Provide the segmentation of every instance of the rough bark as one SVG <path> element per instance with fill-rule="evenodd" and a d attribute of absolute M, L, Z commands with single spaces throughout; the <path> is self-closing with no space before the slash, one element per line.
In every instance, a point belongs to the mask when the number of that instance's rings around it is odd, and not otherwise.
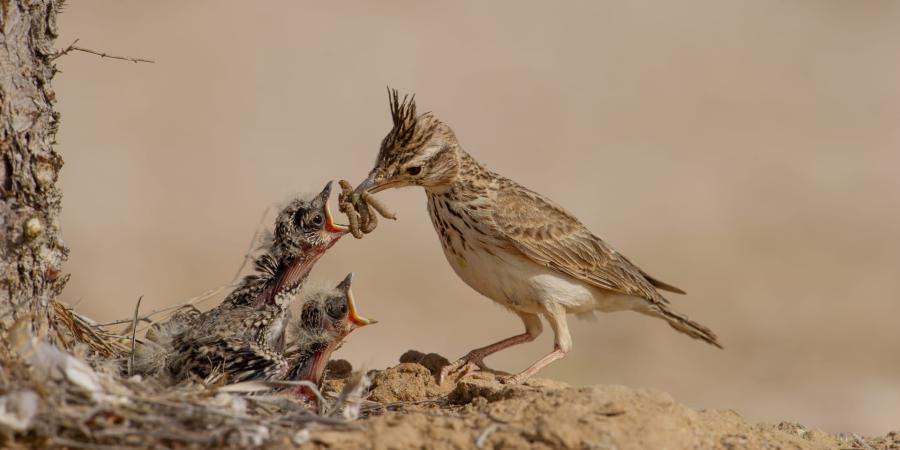
<path fill-rule="evenodd" d="M 62 194 L 56 184 L 63 160 L 53 148 L 60 115 L 53 110 L 55 96 L 50 83 L 54 74 L 54 41 L 57 35 L 56 16 L 62 4 L 61 0 L 0 0 L 0 328 L 20 319 L 31 319 L 38 326 L 47 324 L 49 303 L 65 285 L 66 277 L 61 276 L 61 265 L 65 261 L 68 250 L 61 239 L 58 219 Z"/>

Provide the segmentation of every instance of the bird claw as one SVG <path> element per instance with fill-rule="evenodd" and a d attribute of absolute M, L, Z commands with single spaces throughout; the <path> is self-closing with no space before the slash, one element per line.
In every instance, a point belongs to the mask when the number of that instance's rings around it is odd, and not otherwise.
<path fill-rule="evenodd" d="M 475 372 L 482 371 L 489 371 L 490 369 L 483 363 L 483 357 L 472 355 L 468 355 L 448 365 L 443 367 L 438 377 L 438 384 L 442 384 L 449 377 L 454 377 L 457 382 L 463 378 Z"/>
<path fill-rule="evenodd" d="M 339 210 L 348 217 L 350 232 L 355 238 L 360 239 L 366 234 L 371 233 L 378 226 L 378 220 L 376 212 L 385 218 L 396 220 L 396 215 L 385 207 L 383 204 L 367 191 L 364 191 L 360 193 L 356 192 L 347 180 L 340 180 L 339 184 L 342 190 L 339 196 Z"/>

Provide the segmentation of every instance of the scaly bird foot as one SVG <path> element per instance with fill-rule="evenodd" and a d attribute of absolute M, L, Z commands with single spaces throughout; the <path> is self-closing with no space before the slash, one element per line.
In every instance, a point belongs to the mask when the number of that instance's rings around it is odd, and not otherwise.
<path fill-rule="evenodd" d="M 438 384 L 442 384 L 446 380 L 452 376 L 457 382 L 461 379 L 470 374 L 479 371 L 489 371 L 490 369 L 483 363 L 483 356 L 479 355 L 474 355 L 470 353 L 462 358 L 442 368 L 437 380 Z"/>

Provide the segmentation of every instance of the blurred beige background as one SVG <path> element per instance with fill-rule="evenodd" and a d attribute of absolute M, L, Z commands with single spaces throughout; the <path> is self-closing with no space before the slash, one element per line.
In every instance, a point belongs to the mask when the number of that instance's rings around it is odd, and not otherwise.
<path fill-rule="evenodd" d="M 65 159 L 63 233 L 72 251 L 67 269 L 74 275 L 63 298 L 98 320 L 130 317 L 135 300 L 143 294 L 145 311 L 173 304 L 231 280 L 264 209 L 294 192 L 319 189 L 329 179 L 363 179 L 389 126 L 385 85 L 417 93 L 421 110 L 431 110 L 453 126 L 466 149 L 490 167 L 555 199 L 648 271 L 687 290 L 691 295 L 671 298 L 679 310 L 718 331 L 727 350 L 720 352 L 673 332 L 661 322 L 625 313 L 573 324 L 575 352 L 542 374 L 577 384 L 606 383 L 661 389 L 693 407 L 730 408 L 756 421 L 792 420 L 828 430 L 883 433 L 900 425 L 900 46 L 900 3 L 888 1 L 843 2 L 501 2 L 352 2 L 88 1 L 70 2 L 60 20 L 60 48 L 80 37 L 80 45 L 111 53 L 155 59 L 157 64 L 132 64 L 75 52 L 60 59 L 56 86 L 62 118 L 59 148 Z M 520 321 L 466 287 L 446 264 L 429 221 L 422 191 L 410 189 L 380 195 L 400 215 L 363 241 L 346 238 L 316 267 L 312 278 L 338 280 L 348 271 L 356 271 L 355 289 L 363 312 L 382 321 L 353 335 L 339 354 L 358 366 L 385 367 L 409 347 L 457 358 L 472 348 L 521 331 Z M 516 372 L 552 348 L 550 332 L 536 343 L 504 352 L 487 362 L 498 368 Z"/>

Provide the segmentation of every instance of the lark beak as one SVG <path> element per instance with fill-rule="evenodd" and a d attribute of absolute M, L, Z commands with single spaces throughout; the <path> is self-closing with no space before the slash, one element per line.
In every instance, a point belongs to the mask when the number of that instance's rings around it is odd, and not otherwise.
<path fill-rule="evenodd" d="M 363 192 L 368 191 L 371 195 L 376 193 L 394 186 L 398 184 L 398 182 L 379 179 L 378 172 L 377 170 L 373 170 L 365 180 L 358 185 L 354 191 L 359 194 Z"/>
<path fill-rule="evenodd" d="M 325 229 L 330 232 L 335 233 L 345 233 L 349 231 L 349 227 L 334 222 L 332 214 L 330 210 L 329 204 L 327 200 L 326 200 L 324 208 L 325 222 Z"/>
<path fill-rule="evenodd" d="M 359 315 L 356 308 L 352 292 L 352 290 L 348 290 L 347 293 L 348 304 L 349 314 L 349 320 L 354 324 L 359 327 L 377 323 L 377 321 L 375 320 L 365 318 Z"/>

